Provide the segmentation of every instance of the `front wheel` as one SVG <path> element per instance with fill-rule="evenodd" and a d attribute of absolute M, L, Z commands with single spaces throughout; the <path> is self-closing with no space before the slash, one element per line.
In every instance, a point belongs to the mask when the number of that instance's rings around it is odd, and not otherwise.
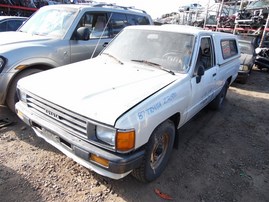
<path fill-rule="evenodd" d="M 169 120 L 167 120 L 161 124 L 155 129 L 150 138 L 148 143 L 147 143 L 145 156 L 141 166 L 133 170 L 132 175 L 139 180 L 143 182 L 149 182 L 154 180 L 159 177 L 165 168 L 167 164 L 172 151 L 175 137 L 175 127 L 173 122 Z"/>
<path fill-rule="evenodd" d="M 15 105 L 18 101 L 18 97 L 16 92 L 17 82 L 22 78 L 39 72 L 43 70 L 37 69 L 27 69 L 19 73 L 15 77 L 9 87 L 6 99 L 6 103 L 8 107 L 11 111 L 15 112 Z"/>

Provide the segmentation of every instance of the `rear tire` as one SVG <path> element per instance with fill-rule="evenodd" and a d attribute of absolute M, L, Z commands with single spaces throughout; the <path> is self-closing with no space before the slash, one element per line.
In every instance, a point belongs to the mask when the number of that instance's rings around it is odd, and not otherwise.
<path fill-rule="evenodd" d="M 173 122 L 169 120 L 167 120 L 161 124 L 155 129 L 150 138 L 148 142 L 146 147 L 146 151 L 143 162 L 142 163 L 139 167 L 133 170 L 132 175 L 137 179 L 140 181 L 145 182 L 149 182 L 154 180 L 159 177 L 164 170 L 168 162 L 170 156 L 172 152 L 175 136 L 175 127 Z"/>
<path fill-rule="evenodd" d="M 229 83 L 230 82 L 226 81 L 222 89 L 218 95 L 210 102 L 212 103 L 209 103 L 209 107 L 214 110 L 217 110 L 221 108 L 224 102 L 227 92 L 227 91 L 229 87 Z"/>
<path fill-rule="evenodd" d="M 27 69 L 21 72 L 17 75 L 15 77 L 9 87 L 6 99 L 6 103 L 8 107 L 11 111 L 15 112 L 15 105 L 19 100 L 16 91 L 17 83 L 21 78 L 43 71 L 39 69 Z"/>

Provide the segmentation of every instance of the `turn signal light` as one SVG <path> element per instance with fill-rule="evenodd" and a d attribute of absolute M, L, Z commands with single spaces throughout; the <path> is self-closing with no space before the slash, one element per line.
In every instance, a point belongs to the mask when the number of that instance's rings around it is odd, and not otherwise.
<path fill-rule="evenodd" d="M 96 162 L 98 164 L 103 166 L 107 168 L 109 167 L 109 161 L 108 160 L 98 156 L 94 154 L 91 154 L 90 156 L 90 160 Z"/>
<path fill-rule="evenodd" d="M 128 151 L 132 150 L 135 146 L 135 131 L 133 130 L 131 131 L 117 131 L 116 138 L 116 149 L 119 151 Z"/>

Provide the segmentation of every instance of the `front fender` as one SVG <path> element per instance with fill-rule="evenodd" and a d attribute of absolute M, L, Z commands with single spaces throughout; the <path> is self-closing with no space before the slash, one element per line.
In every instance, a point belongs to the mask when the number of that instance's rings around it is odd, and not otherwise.
<path fill-rule="evenodd" d="M 60 66 L 59 63 L 55 62 L 55 61 L 48 58 L 42 58 L 42 62 L 40 62 L 41 60 L 41 58 L 30 58 L 32 59 L 27 59 L 19 62 L 5 71 L 0 74 L 0 105 L 4 105 L 9 87 L 11 84 L 13 80 L 18 74 L 26 69 L 33 68 L 39 69 L 46 70 Z"/>
<path fill-rule="evenodd" d="M 25 69 L 33 67 L 40 69 L 44 68 L 44 70 L 45 70 L 57 67 L 62 65 L 61 63 L 57 62 L 54 60 L 50 58 L 44 58 L 37 57 L 33 58 L 30 58 L 19 61 L 10 67 L 6 71 L 6 73 L 10 73 L 15 75 L 16 74 Z"/>

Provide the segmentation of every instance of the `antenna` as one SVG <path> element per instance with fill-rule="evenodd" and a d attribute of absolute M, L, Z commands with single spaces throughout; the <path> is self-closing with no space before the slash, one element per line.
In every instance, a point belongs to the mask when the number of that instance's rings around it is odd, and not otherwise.
<path fill-rule="evenodd" d="M 105 25 L 105 26 L 102 32 L 100 37 L 99 38 L 97 43 L 91 56 L 91 60 L 92 59 L 95 53 L 97 48 L 100 43 L 100 41 L 103 36 L 104 32 L 107 27 L 110 20 L 113 14 L 114 13 L 111 13 L 107 22 Z"/>

